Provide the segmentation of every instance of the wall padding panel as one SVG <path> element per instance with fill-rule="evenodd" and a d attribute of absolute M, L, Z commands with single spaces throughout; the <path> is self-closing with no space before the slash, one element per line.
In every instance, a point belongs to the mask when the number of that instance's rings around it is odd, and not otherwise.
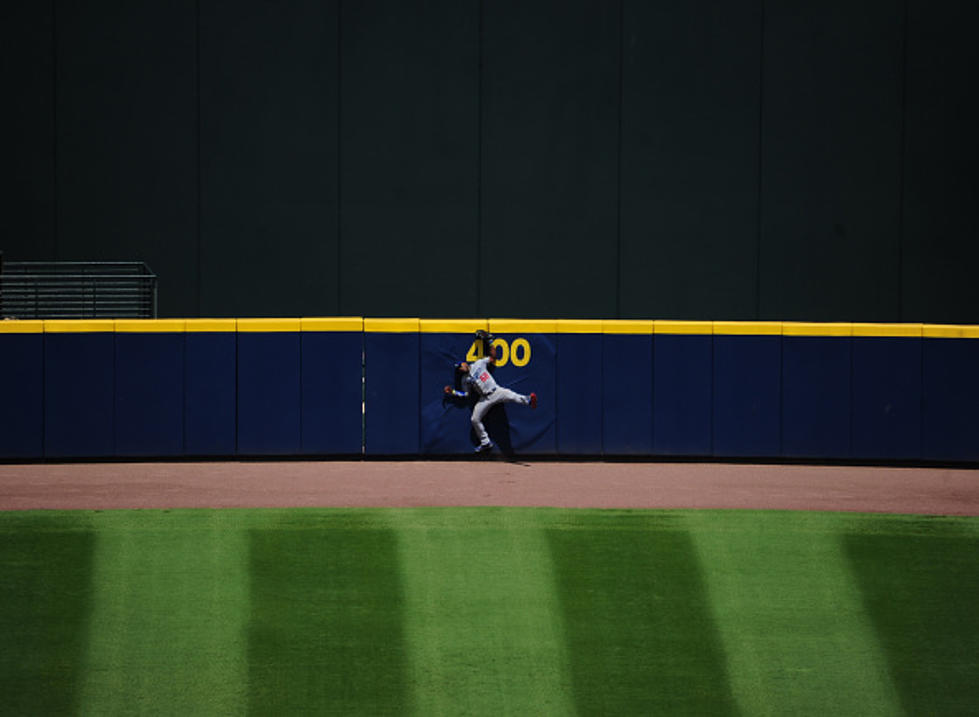
<path fill-rule="evenodd" d="M 487 328 L 486 321 L 457 326 L 433 326 L 430 331 L 424 329 L 420 335 L 420 450 L 423 455 L 463 455 L 472 453 L 478 442 L 471 428 L 470 419 L 474 398 L 465 399 L 445 395 L 444 386 L 456 386 L 454 364 L 475 357 L 474 349 L 475 343 L 473 334 L 476 328 Z M 429 322 L 422 321 L 423 328 Z"/>
<path fill-rule="evenodd" d="M 557 334 L 556 405 L 557 452 L 561 455 L 601 455 L 603 447 L 603 346 L 600 321 L 595 334 L 561 332 Z"/>
<path fill-rule="evenodd" d="M 553 455 L 557 451 L 555 419 L 557 402 L 556 387 L 556 360 L 557 342 L 555 321 L 512 321 L 490 320 L 490 329 L 500 343 L 495 379 L 498 384 L 523 395 L 537 393 L 539 400 L 536 410 L 514 403 L 505 404 L 501 412 L 506 414 L 513 450 L 519 453 Z"/>
<path fill-rule="evenodd" d="M 39 458 L 43 456 L 44 440 L 44 339 L 41 322 L 23 322 L 31 324 L 31 333 L 16 333 L 5 331 L 7 322 L 1 322 L 0 327 L 0 376 L 4 376 L 0 402 L 0 458 Z"/>
<path fill-rule="evenodd" d="M 854 457 L 869 459 L 917 459 L 921 457 L 922 344 L 920 337 L 853 336 L 852 409 L 852 453 Z"/>
<path fill-rule="evenodd" d="M 975 378 L 979 366 L 979 335 L 971 338 L 924 338 L 922 349 L 922 459 L 979 461 L 979 381 Z"/>
<path fill-rule="evenodd" d="M 185 338 L 185 376 L 184 401 L 185 453 L 190 456 L 231 456 L 236 453 L 237 429 L 237 337 L 234 331 L 234 320 L 231 320 L 231 330 L 215 331 L 188 331 Z"/>
<path fill-rule="evenodd" d="M 851 338 L 843 336 L 784 336 L 782 340 L 782 455 L 793 457 L 837 458 L 850 456 Z"/>
<path fill-rule="evenodd" d="M 116 332 L 115 337 L 115 453 L 120 456 L 175 456 L 184 453 L 184 401 L 185 333 L 136 333 Z"/>
<path fill-rule="evenodd" d="M 363 396 L 362 389 L 363 333 L 350 331 L 304 331 L 301 335 L 301 394 L 302 406 L 301 451 L 307 454 L 331 454 L 360 455 L 362 451 L 363 429 Z"/>
<path fill-rule="evenodd" d="M 652 322 L 649 322 L 648 333 L 613 333 L 606 329 L 602 337 L 603 351 L 603 453 L 607 455 L 645 455 L 653 452 L 653 349 Z"/>
<path fill-rule="evenodd" d="M 779 455 L 780 449 L 781 335 L 734 335 L 720 334 L 715 331 L 713 343 L 714 362 L 713 369 L 713 454 L 718 457 L 757 456 Z"/>
<path fill-rule="evenodd" d="M 420 448 L 419 410 L 420 338 L 417 319 L 394 320 L 390 321 L 365 319 L 364 349 L 365 353 L 365 388 L 366 404 L 364 441 L 366 456 L 418 454 Z"/>
<path fill-rule="evenodd" d="M 45 456 L 51 458 L 109 457 L 114 455 L 115 431 L 114 393 L 115 389 L 115 343 L 112 322 L 101 330 L 82 333 L 45 333 L 44 370 L 45 392 Z"/>
<path fill-rule="evenodd" d="M 237 450 L 240 455 L 295 454 L 301 451 L 301 382 L 300 377 L 301 355 L 299 322 L 296 318 L 294 330 L 278 331 L 242 331 L 240 320 L 237 338 L 238 411 Z"/>
<path fill-rule="evenodd" d="M 713 383 L 712 360 L 712 336 L 708 334 L 667 334 L 657 333 L 654 338 L 655 367 L 653 392 L 654 410 L 654 450 L 657 454 L 710 456 L 712 448 L 712 393 Z"/>

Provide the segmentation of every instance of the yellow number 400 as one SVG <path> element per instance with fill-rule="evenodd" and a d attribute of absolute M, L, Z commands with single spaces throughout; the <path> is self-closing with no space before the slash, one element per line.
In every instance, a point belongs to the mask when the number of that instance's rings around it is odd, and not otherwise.
<path fill-rule="evenodd" d="M 498 355 L 495 366 L 502 367 L 512 360 L 513 366 L 524 367 L 531 361 L 531 350 L 529 342 L 524 338 L 520 337 L 513 340 L 512 344 L 501 338 L 496 339 L 491 343 L 494 350 L 499 347 Z M 470 347 L 466 357 L 467 361 L 472 362 L 484 357 L 481 341 L 476 340 Z"/>

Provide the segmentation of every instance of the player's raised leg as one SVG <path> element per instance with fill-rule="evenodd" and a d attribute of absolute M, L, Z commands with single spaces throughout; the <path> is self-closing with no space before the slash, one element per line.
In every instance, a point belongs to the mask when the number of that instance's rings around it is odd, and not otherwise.
<path fill-rule="evenodd" d="M 523 405 L 528 405 L 532 408 L 536 408 L 537 404 L 537 396 L 535 392 L 528 395 L 519 394 L 509 389 L 503 388 L 498 388 L 494 395 L 499 392 L 501 392 L 501 400 L 509 402 L 514 402 Z"/>

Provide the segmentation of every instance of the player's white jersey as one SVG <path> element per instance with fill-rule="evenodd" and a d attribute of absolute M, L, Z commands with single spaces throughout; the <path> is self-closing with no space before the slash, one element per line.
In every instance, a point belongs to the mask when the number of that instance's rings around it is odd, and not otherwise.
<path fill-rule="evenodd" d="M 497 384 L 488 369 L 489 357 L 477 360 L 469 365 L 469 375 L 466 382 L 482 395 L 488 395 L 497 389 Z"/>

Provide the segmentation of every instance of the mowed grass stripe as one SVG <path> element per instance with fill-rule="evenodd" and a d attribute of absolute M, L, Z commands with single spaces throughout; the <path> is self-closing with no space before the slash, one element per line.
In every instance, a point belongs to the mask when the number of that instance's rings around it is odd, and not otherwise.
<path fill-rule="evenodd" d="M 414 715 L 566 715 L 574 713 L 563 623 L 547 541 L 539 519 L 540 511 L 491 508 L 487 509 L 425 509 L 393 511 L 388 515 L 397 531 L 405 595 L 405 636 L 410 658 L 408 669 Z"/>
<path fill-rule="evenodd" d="M 251 607 L 248 635 L 248 711 L 252 714 L 320 714 L 391 715 L 402 714 L 406 703 L 402 627 L 403 600 L 394 535 L 372 519 L 373 513 L 343 514 L 299 511 L 270 526 L 252 530 L 248 533 Z"/>
<path fill-rule="evenodd" d="M 571 658 L 576 712 L 583 715 L 667 714 L 722 715 L 735 713 L 719 638 L 706 597 L 701 566 L 683 520 L 679 516 L 653 513 L 597 512 L 572 515 L 566 524 L 549 528 L 547 535 L 557 572 L 557 590 L 563 610 Z"/>
<path fill-rule="evenodd" d="M 873 521 L 873 532 L 848 532 L 843 539 L 845 554 L 884 653 L 906 714 L 975 715 L 979 710 L 979 537 L 975 522 L 967 523 L 957 519 L 918 517 L 898 517 Z"/>
<path fill-rule="evenodd" d="M 245 545 L 234 512 L 198 511 L 120 511 L 95 514 L 92 519 L 98 534 L 93 562 L 93 595 L 80 712 L 101 715 L 148 713 L 165 714 L 240 714 L 244 708 L 245 661 L 244 631 L 248 602 Z"/>
<path fill-rule="evenodd" d="M 849 519 L 839 514 L 793 512 L 789 513 L 732 511 L 728 512 L 692 512 L 686 515 L 704 570 L 711 605 L 727 657 L 734 696 L 744 715 L 893 715 L 901 713 L 898 696 L 875 632 L 844 557 L 839 534 Z"/>
<path fill-rule="evenodd" d="M 417 714 L 729 713 L 760 714 L 969 714 L 979 702 L 974 676 L 979 672 L 979 518 L 721 511 L 622 511 L 474 508 L 470 509 L 157 511 L 0 513 L 0 711 L 13 713 L 190 714 L 292 713 Z"/>
<path fill-rule="evenodd" d="M 33 513 L 0 513 L 0 713 L 26 715 L 69 714 L 77 711 L 81 659 L 88 631 L 88 616 L 91 605 L 91 568 L 95 537 L 85 515 L 43 514 Z"/>

